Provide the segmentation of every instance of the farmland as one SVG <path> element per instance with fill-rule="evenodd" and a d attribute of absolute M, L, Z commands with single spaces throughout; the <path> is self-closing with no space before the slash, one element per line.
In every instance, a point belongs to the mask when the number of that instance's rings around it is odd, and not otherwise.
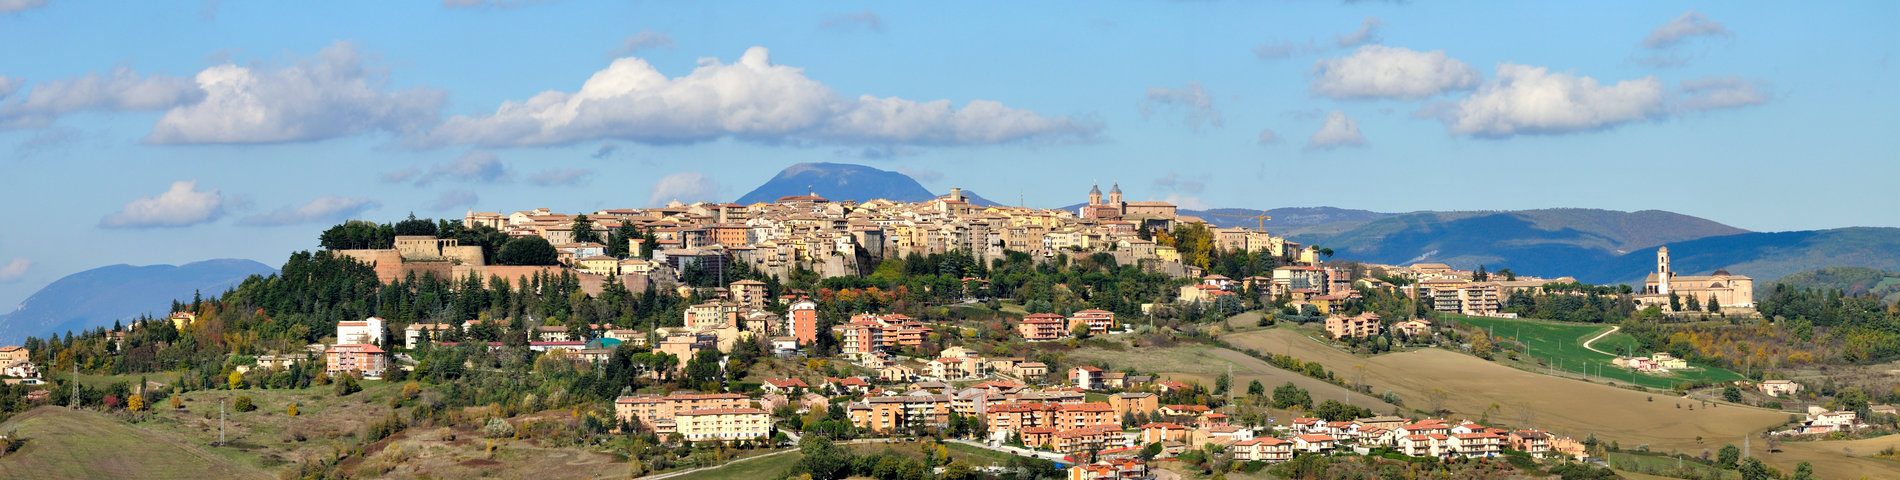
<path fill-rule="evenodd" d="M 1594 434 L 1603 440 L 1617 440 L 1628 449 L 1645 444 L 1658 451 L 1698 452 L 1725 439 L 1736 439 L 1784 423 L 1787 414 L 1758 408 L 1727 405 L 1710 408 L 1700 402 L 1538 374 L 1512 368 L 1446 350 L 1426 349 L 1361 358 L 1283 328 L 1229 334 L 1222 338 L 1236 346 L 1274 353 L 1285 353 L 1309 361 L 1318 361 L 1335 370 L 1350 370 L 1339 366 L 1365 364 L 1363 381 L 1378 391 L 1391 390 L 1399 394 L 1407 409 L 1429 410 L 1438 407 L 1454 412 L 1454 416 L 1475 419 L 1489 417 L 1493 423 L 1534 426 L 1579 438 Z"/>
<path fill-rule="evenodd" d="M 1643 374 L 1616 367 L 1611 363 L 1615 356 L 1586 349 L 1582 343 L 1614 328 L 1607 325 L 1572 323 L 1541 320 L 1454 316 L 1444 316 L 1440 319 L 1484 329 L 1496 338 L 1511 340 L 1524 345 L 1526 368 L 1548 368 L 1602 378 L 1606 381 L 1633 384 L 1651 388 L 1670 389 L 1684 382 L 1715 383 L 1746 379 L 1741 374 L 1710 366 L 1692 365 L 1694 369 L 1658 374 Z M 1611 333 L 1596 341 L 1591 347 L 1606 352 L 1633 352 L 1640 357 L 1648 354 L 1637 350 L 1634 339 L 1621 333 Z"/>

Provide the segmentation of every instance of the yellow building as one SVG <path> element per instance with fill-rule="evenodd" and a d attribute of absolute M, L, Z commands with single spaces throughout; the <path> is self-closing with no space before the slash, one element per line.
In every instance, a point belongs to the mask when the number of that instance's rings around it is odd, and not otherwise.
<path fill-rule="evenodd" d="M 765 440 L 770 437 L 772 430 L 772 422 L 769 414 L 763 410 L 752 408 L 713 408 L 684 411 L 674 414 L 675 431 L 684 442 L 728 442 Z"/>

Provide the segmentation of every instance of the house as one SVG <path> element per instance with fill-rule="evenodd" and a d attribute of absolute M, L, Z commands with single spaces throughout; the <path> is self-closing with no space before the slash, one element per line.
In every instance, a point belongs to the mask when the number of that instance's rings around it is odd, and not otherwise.
<path fill-rule="evenodd" d="M 386 320 L 373 316 L 361 321 L 339 321 L 336 328 L 336 344 L 362 344 L 381 345 L 385 334 L 384 326 Z"/>
<path fill-rule="evenodd" d="M 357 375 L 367 378 L 376 379 L 381 378 L 386 366 L 385 351 L 373 344 L 340 344 L 329 347 L 325 352 L 326 370 L 331 376 L 343 374 Z"/>
<path fill-rule="evenodd" d="M 1090 335 L 1105 335 L 1110 332 L 1118 329 L 1114 312 L 1097 309 L 1089 309 L 1075 312 L 1067 320 L 1065 330 L 1069 332 L 1077 331 L 1079 326 L 1086 325 Z"/>
<path fill-rule="evenodd" d="M 765 440 L 771 436 L 772 424 L 770 414 L 763 410 L 752 408 L 712 408 L 691 410 L 676 413 L 673 418 L 675 432 L 681 440 L 691 443 L 706 442 L 729 442 Z"/>
<path fill-rule="evenodd" d="M 1325 321 L 1325 331 L 1335 339 L 1344 338 L 1364 338 L 1378 335 L 1382 326 L 1381 319 L 1376 313 L 1366 312 L 1359 315 L 1349 317 L 1341 315 L 1330 315 Z"/>
<path fill-rule="evenodd" d="M 1017 364 L 1014 368 L 1013 374 L 1019 378 L 1028 381 L 1039 381 L 1047 375 L 1048 371 L 1048 366 L 1041 362 L 1023 362 Z"/>
<path fill-rule="evenodd" d="M 1045 341 L 1054 340 L 1066 337 L 1069 331 L 1065 329 L 1066 319 L 1060 315 L 1044 313 L 1026 315 L 1018 325 L 1018 332 L 1027 341 Z"/>
<path fill-rule="evenodd" d="M 784 330 L 796 339 L 799 345 L 809 345 L 817 340 L 817 304 L 807 299 L 802 299 L 790 305 L 787 314 L 787 324 Z"/>
<path fill-rule="evenodd" d="M 1124 458 L 1112 460 L 1103 460 L 1093 464 L 1079 465 L 1069 468 L 1068 473 L 1068 480 L 1129 480 L 1150 478 L 1146 464 L 1137 459 Z"/>
<path fill-rule="evenodd" d="M 1079 388 L 1086 390 L 1100 390 L 1104 388 L 1103 381 L 1103 370 L 1097 367 L 1084 365 L 1071 368 L 1068 377 L 1072 384 Z"/>
<path fill-rule="evenodd" d="M 1527 453 L 1536 458 L 1544 458 L 1551 454 L 1551 438 L 1547 433 L 1537 430 L 1514 430 L 1506 438 L 1506 443 L 1510 449 Z"/>
<path fill-rule="evenodd" d="M 855 393 L 861 394 L 869 391 L 872 387 L 869 381 L 863 377 L 826 377 L 825 382 L 820 384 L 821 388 L 835 394 L 843 395 Z"/>
<path fill-rule="evenodd" d="M 1211 412 L 1210 408 L 1204 405 L 1186 405 L 1177 404 L 1163 406 L 1158 409 L 1158 413 L 1162 416 L 1172 418 L 1197 419 Z"/>
<path fill-rule="evenodd" d="M 1238 441 L 1228 445 L 1227 450 L 1232 455 L 1234 460 L 1243 462 L 1254 461 L 1270 463 L 1278 463 L 1291 460 L 1293 455 L 1294 443 L 1271 437 L 1258 437 L 1251 439 Z"/>
<path fill-rule="evenodd" d="M 0 346 L 0 365 L 11 364 L 17 362 L 25 362 L 30 361 L 30 350 L 22 346 Z"/>
<path fill-rule="evenodd" d="M 881 381 L 890 382 L 900 382 L 909 381 L 917 377 L 915 369 L 905 365 L 897 363 L 892 363 L 883 367 L 878 370 L 878 377 Z"/>
<path fill-rule="evenodd" d="M 616 418 L 622 422 L 638 422 L 651 428 L 656 427 L 663 421 L 670 426 L 674 426 L 673 418 L 681 412 L 710 409 L 735 409 L 751 407 L 749 399 L 744 395 L 733 393 L 716 393 L 710 394 L 688 393 L 675 393 L 665 396 L 650 395 L 636 396 L 622 396 L 616 399 L 615 406 Z"/>
<path fill-rule="evenodd" d="M 795 394 L 800 391 L 808 390 L 809 386 L 802 379 L 796 378 L 776 378 L 764 380 L 761 389 L 767 392 L 779 394 L 790 395 Z"/>
<path fill-rule="evenodd" d="M 1140 426 L 1139 444 L 1150 444 L 1160 442 L 1187 442 L 1192 430 L 1180 424 L 1169 422 L 1153 422 Z"/>
<path fill-rule="evenodd" d="M 1324 453 L 1329 452 L 1335 448 L 1337 444 L 1337 440 L 1331 436 L 1323 434 L 1303 434 L 1293 437 L 1293 449 L 1300 452 L 1311 453 Z"/>
<path fill-rule="evenodd" d="M 743 307 L 754 309 L 762 309 L 766 307 L 768 300 L 765 283 L 755 280 L 748 279 L 730 283 L 728 291 L 729 298 Z"/>
<path fill-rule="evenodd" d="M 1500 454 L 1504 438 L 1489 432 L 1472 432 L 1470 433 L 1458 433 L 1450 435 L 1448 445 L 1450 454 L 1467 458 L 1483 458 L 1494 457 Z"/>
<path fill-rule="evenodd" d="M 1114 410 L 1117 416 L 1123 416 L 1134 413 L 1151 414 L 1159 408 L 1158 402 L 1159 397 L 1153 393 L 1139 392 L 1125 392 L 1108 395 L 1107 402 Z"/>
<path fill-rule="evenodd" d="M 1764 393 L 1772 397 L 1780 397 L 1784 395 L 1790 395 L 1802 391 L 1802 385 L 1788 380 L 1767 380 L 1758 384 L 1758 389 Z"/>
<path fill-rule="evenodd" d="M 405 348 L 412 350 L 418 348 L 423 339 L 434 340 L 444 339 L 444 334 L 454 329 L 454 325 L 447 323 L 413 323 L 404 328 Z"/>
<path fill-rule="evenodd" d="M 1394 324 L 1392 328 L 1395 332 L 1408 337 L 1422 337 L 1431 335 L 1432 322 L 1422 319 L 1411 319 Z"/>

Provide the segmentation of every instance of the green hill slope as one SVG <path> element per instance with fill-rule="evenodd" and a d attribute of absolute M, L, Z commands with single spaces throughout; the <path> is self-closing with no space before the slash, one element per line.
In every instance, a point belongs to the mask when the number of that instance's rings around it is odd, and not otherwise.
<path fill-rule="evenodd" d="M 0 426 L 0 431 L 15 432 L 28 441 L 21 449 L 0 458 L 0 478 L 69 479 L 125 478 L 177 479 L 182 478 L 271 478 L 271 476 L 246 466 L 238 465 L 171 437 L 129 425 L 100 413 L 45 406 L 18 415 Z"/>

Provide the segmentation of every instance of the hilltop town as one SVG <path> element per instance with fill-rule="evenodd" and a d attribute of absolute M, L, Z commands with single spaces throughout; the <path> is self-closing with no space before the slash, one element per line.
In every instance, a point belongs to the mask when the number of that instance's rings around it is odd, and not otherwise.
<path fill-rule="evenodd" d="M 595 440 L 637 438 L 641 447 L 623 451 L 635 475 L 716 467 L 701 457 L 797 448 L 809 458 L 839 442 L 875 439 L 930 442 L 1042 463 L 1070 479 L 1134 479 L 1193 473 L 1294 472 L 1353 457 L 1375 469 L 1394 459 L 1431 460 L 1440 474 L 1486 476 L 1502 471 L 1590 473 L 1617 449 L 1578 424 L 1542 425 L 1528 409 L 1519 418 L 1441 404 L 1446 393 L 1380 393 L 1338 364 L 1301 356 L 1449 350 L 1552 375 L 1610 384 L 1631 393 L 1673 389 L 1696 410 L 1743 402 L 1738 386 L 1766 399 L 1796 399 L 1804 383 L 1736 375 L 1703 358 L 1695 365 L 1669 352 L 1605 352 L 1593 365 L 1542 355 L 1522 339 L 1522 315 L 1629 315 L 1681 320 L 1760 319 L 1751 278 L 1722 271 L 1700 276 L 1676 275 L 1665 247 L 1644 286 L 1618 288 L 1431 263 L 1398 266 L 1329 261 L 1330 251 L 1270 234 L 1263 215 L 1253 228 L 1218 228 L 1162 202 L 1130 202 L 1114 187 L 1091 189 L 1078 211 L 972 205 L 958 190 L 926 202 L 836 201 L 809 194 L 753 204 L 699 203 L 569 214 L 542 209 L 468 213 L 459 221 L 348 222 L 323 233 L 326 251 L 295 256 L 282 277 L 250 282 L 222 299 L 179 303 L 169 316 L 82 335 L 0 348 L 0 360 L 25 403 L 100 401 L 136 412 L 198 389 L 285 388 L 334 383 L 343 396 L 357 385 L 458 386 L 486 370 L 540 376 L 569 395 L 537 407 L 501 410 L 527 416 L 544 407 L 572 407 Z M 192 370 L 167 392 L 120 384 L 109 387 L 44 383 L 40 365 L 58 373 L 84 353 L 88 370 L 159 371 L 184 338 L 298 318 L 327 329 L 246 342 L 208 363 L 172 363 Z M 350 283 L 369 286 L 381 305 L 361 315 L 314 305 L 243 312 L 228 308 Z M 1146 351 L 1162 359 L 1186 343 L 1236 352 L 1261 365 L 1243 386 L 1238 375 L 1140 361 Z M 1872 406 L 1885 417 L 1871 425 L 1852 408 L 1821 408 L 1818 403 L 1781 438 L 1890 429 L 1891 406 Z M 417 414 L 396 424 L 475 422 L 482 430 L 527 428 L 537 422 L 491 413 L 471 418 Z M 937 464 L 969 476 L 1010 470 L 1034 477 L 1037 464 L 965 464 Z M 1308 353 L 1262 351 L 1245 343 L 1290 334 Z M 494 398 L 503 406 L 537 400 L 516 393 Z"/>

